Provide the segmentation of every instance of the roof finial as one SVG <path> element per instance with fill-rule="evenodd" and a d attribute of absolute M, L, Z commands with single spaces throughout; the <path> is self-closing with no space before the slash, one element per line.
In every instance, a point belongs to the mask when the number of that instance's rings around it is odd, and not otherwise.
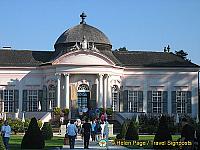
<path fill-rule="evenodd" d="M 85 19 L 87 16 L 83 11 L 82 14 L 80 16 L 82 20 L 81 20 L 80 24 L 86 24 Z"/>

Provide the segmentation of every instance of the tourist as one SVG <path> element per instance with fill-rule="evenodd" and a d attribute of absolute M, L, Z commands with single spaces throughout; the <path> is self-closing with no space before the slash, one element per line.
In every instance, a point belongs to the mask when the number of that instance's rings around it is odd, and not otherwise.
<path fill-rule="evenodd" d="M 96 131 L 95 130 L 96 124 L 95 120 L 93 120 L 91 125 L 92 127 L 91 133 L 92 141 L 95 141 L 95 137 Z"/>
<path fill-rule="evenodd" d="M 96 137 L 96 141 L 99 141 L 101 136 L 101 131 L 100 120 L 98 119 L 96 120 L 95 133 Z"/>
<path fill-rule="evenodd" d="M 104 138 L 107 142 L 108 141 L 109 129 L 109 125 L 108 127 L 109 124 L 106 118 L 105 122 L 104 131 L 103 130 L 104 134 Z"/>
<path fill-rule="evenodd" d="M 91 127 L 92 128 L 90 123 L 88 121 L 88 117 L 87 119 L 86 117 L 85 122 L 82 127 L 83 134 L 84 140 L 84 149 L 88 149 L 89 147 L 89 143 L 91 131 Z"/>
<path fill-rule="evenodd" d="M 75 141 L 76 136 L 78 131 L 77 132 L 77 128 L 75 124 L 74 125 L 74 121 L 71 120 L 70 123 L 67 128 L 67 134 L 69 138 L 70 149 L 74 149 Z"/>
<path fill-rule="evenodd" d="M 104 132 L 105 122 L 101 122 L 100 127 L 101 125 L 101 139 L 105 138 L 104 137 Z"/>
<path fill-rule="evenodd" d="M 156 149 L 170 149 L 171 147 L 166 144 L 164 145 L 158 145 L 157 142 L 163 142 L 167 143 L 168 141 L 172 141 L 172 137 L 169 130 L 168 125 L 167 118 L 164 116 L 162 116 L 159 121 L 159 124 L 157 132 L 155 135 L 154 140 L 153 148 Z"/>
<path fill-rule="evenodd" d="M 3 140 L 3 142 L 5 146 L 6 150 L 8 150 L 9 146 L 9 141 L 11 132 L 11 128 L 8 124 L 8 122 L 9 121 L 5 120 L 3 126 L 1 128 L 1 133 Z"/>

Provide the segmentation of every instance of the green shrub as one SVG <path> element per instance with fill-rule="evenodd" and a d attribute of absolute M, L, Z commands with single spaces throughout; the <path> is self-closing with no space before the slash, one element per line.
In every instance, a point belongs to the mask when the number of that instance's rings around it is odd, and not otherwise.
<path fill-rule="evenodd" d="M 117 134 L 116 137 L 116 139 L 123 139 L 122 135 L 121 134 Z"/>
<path fill-rule="evenodd" d="M 135 122 L 131 121 L 128 127 L 125 137 L 126 140 L 138 140 L 139 139 L 138 130 L 138 126 Z"/>
<path fill-rule="evenodd" d="M 53 111 L 54 115 L 61 115 L 61 108 L 55 107 Z"/>
<path fill-rule="evenodd" d="M 21 144 L 21 148 L 24 149 L 43 149 L 45 145 L 44 139 L 41 132 L 37 122 L 37 120 L 34 116 L 34 118 L 32 118 L 27 130 L 22 140 Z"/>
<path fill-rule="evenodd" d="M 112 115 L 113 113 L 113 109 L 111 108 L 107 108 L 106 111 L 107 116 L 108 115 Z"/>
<path fill-rule="evenodd" d="M 43 124 L 41 120 L 38 120 L 37 122 L 40 129 L 41 129 Z"/>
<path fill-rule="evenodd" d="M 49 122 L 45 122 L 41 130 L 42 132 L 43 137 L 45 140 L 49 140 L 53 137 L 53 133 L 51 125 Z"/>
<path fill-rule="evenodd" d="M 11 128 L 14 132 L 16 134 L 20 132 L 24 132 L 24 127 L 23 122 L 19 119 L 13 119 L 15 120 L 11 120 L 10 119 L 9 124 Z"/>
<path fill-rule="evenodd" d="M 0 136 L 0 150 L 5 150 L 5 145 L 4 147 L 2 136 Z"/>
<path fill-rule="evenodd" d="M 127 132 L 128 126 L 125 120 L 124 123 L 122 125 L 120 133 L 121 138 L 125 138 L 126 132 Z"/>
<path fill-rule="evenodd" d="M 63 110 L 62 108 L 62 112 L 63 112 L 65 116 L 69 114 L 69 109 L 68 108 L 64 108 Z"/>

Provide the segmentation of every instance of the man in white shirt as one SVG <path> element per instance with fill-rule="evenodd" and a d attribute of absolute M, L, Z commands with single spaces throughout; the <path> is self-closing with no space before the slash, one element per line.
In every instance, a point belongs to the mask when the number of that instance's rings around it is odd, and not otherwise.
<path fill-rule="evenodd" d="M 6 150 L 8 150 L 8 146 L 11 132 L 11 128 L 8 124 L 8 122 L 9 121 L 5 120 L 4 124 L 1 128 L 1 133 L 3 140 Z"/>
<path fill-rule="evenodd" d="M 70 123 L 67 128 L 67 132 L 69 139 L 70 149 L 74 149 L 76 134 L 77 136 L 77 128 L 75 124 L 74 125 L 74 121 L 71 120 Z"/>

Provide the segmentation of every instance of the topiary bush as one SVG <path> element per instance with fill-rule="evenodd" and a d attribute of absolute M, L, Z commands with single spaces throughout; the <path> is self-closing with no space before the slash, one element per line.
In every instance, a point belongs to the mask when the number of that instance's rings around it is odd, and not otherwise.
<path fill-rule="evenodd" d="M 3 141 L 2 136 L 0 136 L 0 150 L 5 150 L 5 147 Z"/>
<path fill-rule="evenodd" d="M 53 137 L 53 133 L 51 125 L 49 122 L 45 122 L 41 130 L 42 132 L 43 137 L 45 140 L 49 140 Z"/>
<path fill-rule="evenodd" d="M 34 118 L 32 118 L 27 130 L 22 140 L 21 144 L 21 148 L 24 149 L 43 149 L 45 145 L 44 139 L 42 135 L 42 132 L 41 132 L 37 122 L 37 120 L 34 116 Z"/>
<path fill-rule="evenodd" d="M 127 122 L 125 120 L 124 123 L 122 125 L 120 132 L 120 138 L 123 138 L 121 139 L 125 138 L 126 133 L 128 128 Z"/>
<path fill-rule="evenodd" d="M 131 121 L 129 125 L 125 136 L 125 140 L 138 140 L 139 139 L 138 130 L 138 125 L 132 121 Z"/>

